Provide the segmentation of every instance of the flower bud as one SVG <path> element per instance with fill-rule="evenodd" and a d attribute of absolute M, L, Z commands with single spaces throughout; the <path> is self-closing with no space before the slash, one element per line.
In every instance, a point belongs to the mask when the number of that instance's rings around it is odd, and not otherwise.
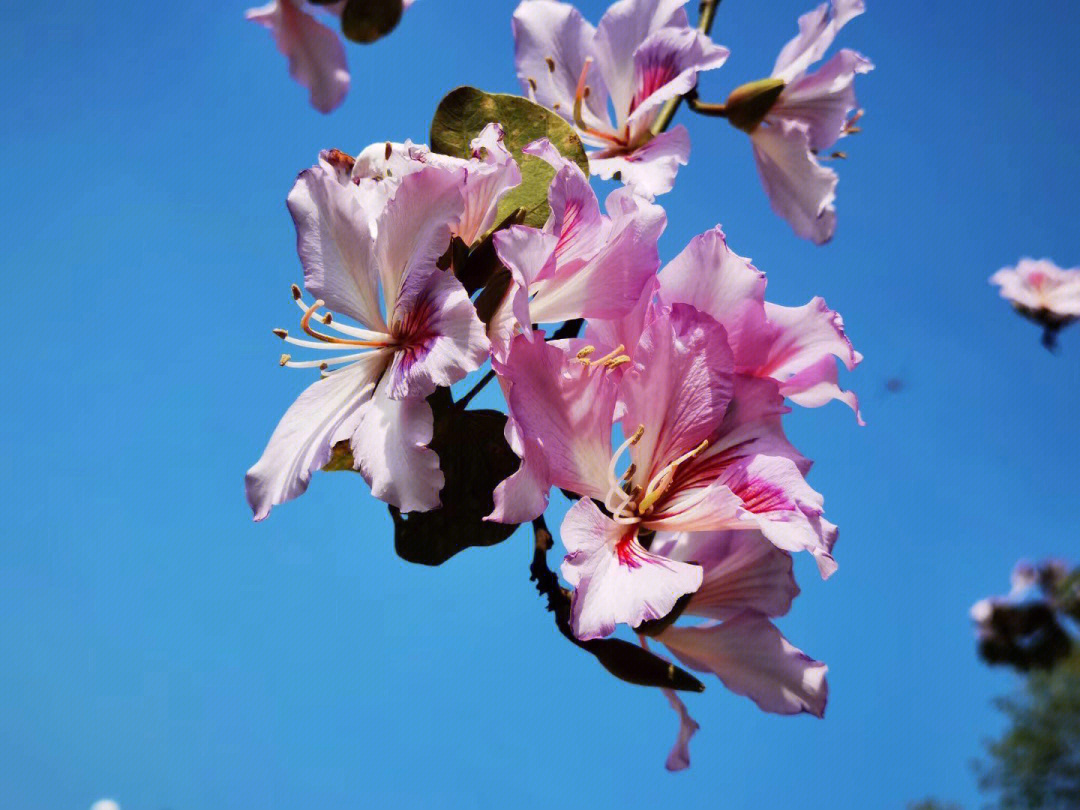
<path fill-rule="evenodd" d="M 727 117 L 732 125 L 748 133 L 753 131 L 761 122 L 773 107 L 786 85 L 782 79 L 766 78 L 741 85 L 731 92 L 725 104 Z"/>

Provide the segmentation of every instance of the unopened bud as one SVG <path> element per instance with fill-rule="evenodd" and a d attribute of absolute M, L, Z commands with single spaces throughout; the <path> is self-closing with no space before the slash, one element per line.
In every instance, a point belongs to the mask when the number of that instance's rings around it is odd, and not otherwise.
<path fill-rule="evenodd" d="M 732 91 L 724 105 L 728 119 L 732 125 L 748 133 L 753 131 L 761 122 L 773 107 L 786 85 L 781 79 L 767 78 L 741 85 Z"/>

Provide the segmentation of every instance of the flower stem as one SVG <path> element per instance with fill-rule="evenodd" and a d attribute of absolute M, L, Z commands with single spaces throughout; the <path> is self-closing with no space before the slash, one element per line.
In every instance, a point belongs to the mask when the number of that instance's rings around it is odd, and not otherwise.
<path fill-rule="evenodd" d="M 667 101 L 650 129 L 654 136 L 664 132 L 670 125 L 672 120 L 684 97 L 680 96 Z M 710 34 L 721 0 L 700 0 L 698 29 L 706 35 Z"/>

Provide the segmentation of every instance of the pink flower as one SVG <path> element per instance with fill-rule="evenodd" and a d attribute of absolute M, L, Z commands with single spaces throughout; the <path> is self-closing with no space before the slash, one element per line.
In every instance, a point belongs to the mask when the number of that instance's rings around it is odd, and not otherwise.
<path fill-rule="evenodd" d="M 637 624 L 666 615 L 680 597 L 701 585 L 701 567 L 651 554 L 638 541 L 639 530 L 706 531 L 729 528 L 758 528 L 780 549 L 812 551 L 825 577 L 835 569 L 831 554 L 836 529 L 822 518 L 822 499 L 802 478 L 809 463 L 786 441 L 779 421 L 785 409 L 777 381 L 739 374 L 724 326 L 690 305 L 653 308 L 631 358 L 618 347 L 601 358 L 588 345 L 579 350 L 518 336 L 505 363 L 495 361 L 495 369 L 502 375 L 510 413 L 522 435 L 535 441 L 532 454 L 524 452 L 522 470 L 495 490 L 496 519 L 530 517 L 521 504 L 543 505 L 550 485 L 582 495 L 563 520 L 562 537 L 568 552 L 562 574 L 574 587 L 571 624 L 580 639 L 610 635 L 617 623 Z M 610 435 L 616 422 L 628 437 L 613 454 Z M 621 475 L 617 473 L 620 459 L 628 451 L 632 462 Z M 604 503 L 607 514 L 600 511 L 591 499 Z"/>
<path fill-rule="evenodd" d="M 1012 303 L 1021 314 L 1044 327 L 1043 343 L 1049 348 L 1054 348 L 1057 331 L 1080 317 L 1080 268 L 1061 269 L 1048 259 L 1036 260 L 1025 258 L 1020 260 L 1015 268 L 1003 268 L 990 277 L 990 282 L 1000 287 L 1001 296 Z"/>
<path fill-rule="evenodd" d="M 547 161 L 557 170 L 548 192 L 551 213 L 543 229 L 517 225 L 495 234 L 494 245 L 500 259 L 511 273 L 511 286 L 491 319 L 489 330 L 496 356 L 505 358 L 511 341 L 517 333 L 532 341 L 534 324 L 552 323 L 584 317 L 619 318 L 636 305 L 644 287 L 659 267 L 657 241 L 667 222 L 663 209 L 621 188 L 611 194 L 606 201 L 607 215 L 602 213 L 594 191 L 578 166 L 560 155 L 545 138 L 522 150 Z"/>
<path fill-rule="evenodd" d="M 695 533 L 659 533 L 654 539 L 650 550 L 671 560 L 693 561 L 703 568 L 703 582 L 686 605 L 682 615 L 704 617 L 710 621 L 696 626 L 671 625 L 656 636 L 685 667 L 715 674 L 731 691 L 751 698 L 764 711 L 787 715 L 805 712 L 822 717 L 827 701 L 826 665 L 812 659 L 790 644 L 768 619 L 786 614 L 799 590 L 793 578 L 791 556 L 768 542 L 760 532 L 754 530 Z M 671 771 L 689 766 L 688 742 L 697 725 L 673 692 L 667 697 L 680 716 L 680 733 L 666 764 Z"/>
<path fill-rule="evenodd" d="M 653 137 L 650 128 L 665 102 L 694 88 L 699 71 L 721 67 L 729 52 L 689 25 L 682 0 L 619 0 L 606 11 L 596 29 L 572 5 L 552 0 L 524 0 L 513 14 L 517 74 L 526 94 L 574 124 L 585 143 L 599 148 L 590 154 L 590 172 L 606 179 L 618 174 L 623 182 L 649 197 L 670 191 L 680 164 L 685 165 L 689 154 L 689 138 L 684 126 Z M 614 120 L 610 113 L 609 104 L 614 108 Z"/>
<path fill-rule="evenodd" d="M 799 34 L 783 48 L 771 75 L 784 83 L 780 95 L 759 124 L 750 131 L 757 166 L 774 211 L 788 221 L 798 235 L 819 244 L 829 241 L 835 232 L 836 218 L 833 202 L 838 179 L 836 173 L 818 162 L 817 156 L 855 129 L 851 112 L 858 109 L 853 86 L 855 75 L 872 70 L 873 64 L 857 52 L 846 49 L 840 51 L 815 72 L 809 72 L 810 66 L 824 56 L 839 29 L 848 21 L 865 10 L 863 0 L 831 0 L 799 18 Z"/>
<path fill-rule="evenodd" d="M 453 226 L 462 220 L 467 171 L 427 167 L 402 178 L 372 225 L 358 186 L 343 180 L 330 161 L 301 173 L 287 200 L 296 226 L 306 289 L 318 299 L 309 305 L 296 287 L 293 294 L 304 313 L 300 327 L 313 340 L 296 338 L 276 329 L 285 342 L 305 348 L 346 352 L 336 357 L 298 362 L 283 354 L 282 366 L 322 368 L 324 376 L 304 391 L 282 418 L 261 458 L 246 474 L 247 496 L 258 521 L 274 506 L 303 494 L 313 472 L 328 463 L 334 444 L 348 440 L 357 466 L 375 496 L 407 512 L 437 508 L 444 480 L 437 455 L 427 447 L 433 432 L 433 414 L 425 398 L 440 386 L 449 386 L 480 366 L 488 355 L 489 341 L 461 282 L 435 264 L 449 246 Z M 323 307 L 356 321 L 357 327 L 318 311 Z"/>
<path fill-rule="evenodd" d="M 278 49 L 289 59 L 289 70 L 294 79 L 310 91 L 310 104 L 322 113 L 329 113 L 339 106 L 347 93 L 350 82 L 343 45 L 335 32 L 317 20 L 309 10 L 310 6 L 302 0 L 272 0 L 267 5 L 247 10 L 246 17 L 272 30 Z M 324 11 L 340 16 L 344 2 L 321 7 Z"/>
<path fill-rule="evenodd" d="M 665 304 L 686 303 L 708 314 L 724 326 L 734 353 L 736 370 L 740 373 L 777 380 L 781 394 L 802 406 L 816 407 L 837 399 L 851 407 L 862 425 L 856 394 L 839 388 L 836 361 L 842 362 L 848 370 L 853 370 L 862 359 L 846 336 L 841 316 L 827 307 L 823 299 L 816 297 L 802 307 L 787 307 L 765 302 L 766 277 L 750 261 L 730 251 L 721 228 L 717 227 L 694 238 L 679 256 L 667 265 L 659 275 L 659 300 Z"/>

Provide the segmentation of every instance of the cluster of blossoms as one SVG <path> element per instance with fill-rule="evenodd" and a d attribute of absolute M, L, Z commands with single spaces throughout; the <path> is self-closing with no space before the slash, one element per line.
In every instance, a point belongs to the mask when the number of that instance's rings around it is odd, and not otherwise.
<path fill-rule="evenodd" d="M 770 620 L 787 613 L 797 592 L 791 555 L 809 551 L 824 578 L 833 573 L 837 528 L 824 518 L 823 499 L 805 480 L 811 464 L 786 438 L 781 421 L 790 404 L 813 408 L 838 399 L 859 415 L 857 398 L 838 384 L 838 362 L 852 370 L 862 359 L 846 337 L 841 317 L 817 297 L 797 308 L 767 302 L 765 275 L 730 249 L 719 226 L 696 237 L 671 261 L 662 263 L 657 245 L 667 219 L 654 197 L 670 188 L 689 148 L 684 128 L 652 134 L 662 106 L 692 90 L 698 71 L 720 66 L 728 52 L 688 25 L 682 0 L 619 0 L 593 30 L 571 6 L 549 0 L 525 0 L 514 15 L 519 70 L 529 96 L 567 119 L 595 149 L 586 160 L 593 173 L 625 182 L 601 203 L 581 166 L 547 137 L 516 146 L 520 159 L 546 165 L 546 222 L 533 224 L 499 206 L 526 181 L 503 121 L 488 121 L 462 157 L 410 143 L 375 143 L 355 157 L 330 149 L 300 175 L 288 197 L 308 298 L 294 286 L 303 337 L 274 330 L 291 347 L 329 354 L 298 360 L 283 353 L 281 365 L 322 371 L 287 411 L 245 481 L 256 520 L 305 491 L 313 473 L 342 455 L 395 514 L 439 512 L 448 459 L 431 447 L 448 388 L 489 362 L 506 401 L 505 442 L 519 461 L 517 470 L 484 492 L 491 507 L 476 519 L 510 526 L 542 519 L 553 487 L 574 499 L 559 529 L 566 553 L 560 572 L 570 587 L 568 630 L 583 646 L 607 638 L 621 625 L 653 638 L 689 669 L 711 674 L 770 713 L 823 715 L 827 696 L 826 667 L 791 645 Z M 842 52 L 816 74 L 806 74 L 844 22 L 863 8 L 850 0 L 805 15 L 775 69 L 774 98 L 750 129 L 767 187 L 782 214 L 819 242 L 832 233 L 831 184 L 791 197 L 798 169 L 786 149 L 817 171 L 814 153 L 844 133 L 852 110 L 851 77 L 870 66 L 854 52 Z M 664 689 L 682 722 L 668 768 L 688 765 L 687 743 L 697 726 L 673 690 Z M 460 259 L 489 252 L 493 268 L 476 283 Z"/>
<path fill-rule="evenodd" d="M 1002 268 L 991 277 L 989 282 L 1000 287 L 1001 296 L 1012 303 L 1019 313 L 1043 327 L 1043 345 L 1050 349 L 1055 349 L 1057 333 L 1065 326 L 1080 318 L 1080 268 L 1061 269 L 1048 259 L 1036 260 L 1024 257 L 1015 267 Z"/>
<path fill-rule="evenodd" d="M 1050 668 L 1070 654 L 1074 641 L 1064 627 L 1070 622 L 1080 622 L 1080 569 L 1071 572 L 1064 561 L 1052 559 L 1034 565 L 1025 561 L 1018 562 L 1011 576 L 1011 590 L 1007 596 L 982 598 L 971 609 L 971 618 L 975 624 L 980 656 L 988 663 L 994 665 L 1004 664 L 1021 671 Z"/>
<path fill-rule="evenodd" d="M 554 0 L 525 0 L 513 15 L 517 72 L 525 93 L 575 125 L 584 142 L 598 148 L 590 154 L 590 172 L 604 178 L 616 177 L 649 197 L 671 190 L 679 166 L 688 163 L 690 140 L 685 126 L 658 133 L 656 125 L 664 106 L 694 90 L 699 72 L 719 68 L 728 58 L 728 49 L 714 45 L 702 31 L 689 27 L 682 0 L 651 3 L 645 14 L 642 3 L 626 0 L 613 4 L 594 29 L 573 6 Z M 841 137 L 858 131 L 855 122 L 860 114 L 854 93 L 854 77 L 874 68 L 870 61 L 855 51 L 843 49 L 814 72 L 809 69 L 826 54 L 841 26 L 864 11 L 863 0 L 834 0 L 800 17 L 798 34 L 780 52 L 770 78 L 735 88 L 724 105 L 694 104 L 698 111 L 726 116 L 733 125 L 749 133 L 759 174 L 773 207 L 800 236 L 821 244 L 832 238 L 836 223 L 834 204 L 837 174 L 819 163 L 818 155 L 832 148 Z"/>

